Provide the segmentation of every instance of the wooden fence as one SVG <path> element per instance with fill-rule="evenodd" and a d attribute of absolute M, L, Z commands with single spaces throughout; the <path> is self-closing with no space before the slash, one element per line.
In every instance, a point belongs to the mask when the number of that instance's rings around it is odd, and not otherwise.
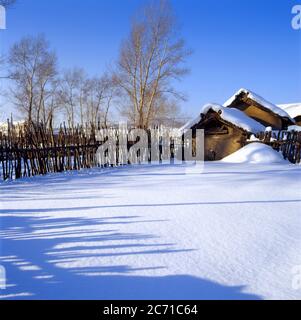
<path fill-rule="evenodd" d="M 102 163 L 96 155 L 98 148 L 104 143 L 97 139 L 98 130 L 102 127 L 96 128 L 94 125 L 78 126 L 72 129 L 62 125 L 58 129 L 48 128 L 41 124 L 36 124 L 14 125 L 9 121 L 5 131 L 0 132 L 0 180 L 18 179 L 24 177 L 29 177 L 37 175 L 96 167 L 102 167 L 111 166 L 110 164 Z M 124 165 L 129 163 L 124 163 L 118 158 L 120 154 L 119 142 L 117 137 L 116 159 L 114 163 L 118 165 Z M 150 161 L 150 156 L 151 146 L 149 142 L 146 158 L 142 156 L 139 150 L 138 155 L 142 158 Z M 128 149 L 138 141 L 130 141 L 126 143 Z M 174 142 L 172 141 L 170 146 L 172 155 L 174 157 Z M 162 146 L 159 147 L 159 158 L 162 157 Z M 113 129 L 112 134 L 117 133 L 117 128 Z"/>
<path fill-rule="evenodd" d="M 84 127 L 68 128 L 64 125 L 54 131 L 51 127 L 47 128 L 41 124 L 14 125 L 10 122 L 8 122 L 6 131 L 0 131 L 0 179 L 6 180 L 11 179 L 16 179 L 54 172 L 60 172 L 100 166 L 106 166 L 106 164 L 100 165 L 99 160 L 96 156 L 97 150 L 102 143 L 97 140 L 97 129 L 93 125 Z M 300 163 L 301 153 L 301 132 L 297 132 L 279 131 L 280 132 L 267 132 L 258 134 L 257 137 L 260 141 L 269 145 L 283 154 L 284 158 L 293 163 Z M 173 158 L 175 149 L 179 147 L 171 140 L 171 158 Z M 128 163 L 121 163 L 117 158 L 117 164 L 122 165 Z M 136 142 L 128 143 L 128 148 Z M 162 154 L 162 147 L 161 145 L 159 158 Z M 148 147 L 150 152 L 150 144 Z"/>
<path fill-rule="evenodd" d="M 70 170 L 77 170 L 83 168 L 90 168 L 96 165 L 96 161 L 95 156 L 98 145 L 96 139 L 95 129 L 92 125 L 89 131 L 81 127 L 73 129 L 68 128 L 64 125 L 57 130 L 40 125 L 32 124 L 14 126 L 13 124 L 8 123 L 6 132 L 0 132 L 0 157 L 1 175 L 4 180 L 31 176 L 53 172 L 60 172 Z"/>
<path fill-rule="evenodd" d="M 261 133 L 256 136 L 260 141 L 270 146 L 274 149 L 282 154 L 284 158 L 295 164 L 299 164 L 301 161 L 301 132 L 293 131 L 270 131 Z"/>

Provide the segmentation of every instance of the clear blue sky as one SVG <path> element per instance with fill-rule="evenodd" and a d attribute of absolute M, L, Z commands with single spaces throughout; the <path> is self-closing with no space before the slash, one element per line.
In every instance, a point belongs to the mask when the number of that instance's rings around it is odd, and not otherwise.
<path fill-rule="evenodd" d="M 293 4 L 301 4 L 300 0 L 172 0 L 181 28 L 181 33 L 188 45 L 194 52 L 187 62 L 192 72 L 177 86 L 188 95 L 188 101 L 182 105 L 189 115 L 195 115 L 203 103 L 216 102 L 222 103 L 241 87 L 249 88 L 275 103 L 288 103 L 301 101 L 301 31 L 293 30 L 291 26 L 291 11 Z M 26 35 L 33 35 L 44 33 L 58 54 L 61 68 L 80 66 L 92 74 L 100 73 L 117 58 L 120 42 L 129 32 L 129 21 L 135 10 L 143 4 L 143 0 L 17 0 L 16 5 L 8 13 L 6 31 L 0 31 L 0 51 L 5 52 L 17 40 Z"/>

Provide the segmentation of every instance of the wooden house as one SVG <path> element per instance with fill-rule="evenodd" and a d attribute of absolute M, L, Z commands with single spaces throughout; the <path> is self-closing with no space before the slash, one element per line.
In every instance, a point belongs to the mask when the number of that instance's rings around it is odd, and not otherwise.
<path fill-rule="evenodd" d="M 188 129 L 204 129 L 205 133 L 205 139 L 204 143 L 205 153 L 205 161 L 216 160 L 220 160 L 238 150 L 245 145 L 246 140 L 253 134 L 264 131 L 265 127 L 245 114 L 240 110 L 232 108 L 228 108 L 215 104 L 209 104 L 204 106 L 197 118 L 187 123 L 184 127 L 180 129 L 182 132 Z"/>
<path fill-rule="evenodd" d="M 263 98 L 249 90 L 241 89 L 231 97 L 223 106 L 230 108 L 235 108 L 243 112 L 248 116 L 260 123 L 266 127 L 271 127 L 276 130 L 287 129 L 289 125 L 294 125 L 295 121 L 291 118 L 287 112 L 279 107 L 269 102 Z"/>

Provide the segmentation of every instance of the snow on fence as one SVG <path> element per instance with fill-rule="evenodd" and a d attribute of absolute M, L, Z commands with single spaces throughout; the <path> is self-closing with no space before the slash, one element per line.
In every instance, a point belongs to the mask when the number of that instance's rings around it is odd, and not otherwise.
<path fill-rule="evenodd" d="M 93 125 L 83 127 L 78 125 L 76 128 L 67 128 L 65 124 L 54 130 L 52 127 L 46 127 L 42 124 L 29 123 L 15 126 L 12 122 L 8 122 L 7 130 L 0 132 L 0 179 L 6 180 L 58 172 L 83 169 L 87 168 L 112 166 L 109 164 L 101 164 L 97 155 L 97 150 L 103 143 L 96 138 L 101 127 L 97 128 Z M 118 159 L 120 153 L 117 144 L 116 152 L 116 159 L 115 163 L 118 165 L 124 165 L 129 163 L 121 163 L 122 160 Z M 173 159 L 175 151 L 175 142 L 171 140 L 170 147 L 170 155 Z M 146 159 L 150 161 L 151 144 L 149 142 Z M 128 141 L 127 144 L 128 149 L 138 141 Z M 159 149 L 159 160 L 163 155 L 162 145 Z M 115 130 L 117 136 L 117 129 L 113 129 L 113 135 Z"/>
<path fill-rule="evenodd" d="M 282 154 L 284 158 L 295 164 L 299 164 L 301 161 L 301 132 L 295 131 L 266 131 L 268 132 L 263 132 L 256 135 L 257 139 L 266 144 L 271 146 L 274 149 Z"/>

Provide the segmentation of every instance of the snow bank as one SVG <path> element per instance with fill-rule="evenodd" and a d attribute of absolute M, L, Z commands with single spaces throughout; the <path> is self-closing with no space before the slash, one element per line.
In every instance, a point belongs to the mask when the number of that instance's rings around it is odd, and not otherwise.
<path fill-rule="evenodd" d="M 224 107 L 228 107 L 234 102 L 236 98 L 239 94 L 244 93 L 251 99 L 261 105 L 265 108 L 282 117 L 286 117 L 290 119 L 294 122 L 294 121 L 286 111 L 279 107 L 264 99 L 264 98 L 253 92 L 244 88 L 241 88 L 240 90 L 236 92 L 233 96 L 224 103 Z"/>
<path fill-rule="evenodd" d="M 234 153 L 223 159 L 222 162 L 235 163 L 265 164 L 280 163 L 285 161 L 280 153 L 274 150 L 269 146 L 262 143 L 255 142 L 246 146 Z"/>
<path fill-rule="evenodd" d="M 246 115 L 241 111 L 237 109 L 231 108 L 227 108 L 217 104 L 210 103 L 203 106 L 198 117 L 193 120 L 189 122 L 183 127 L 179 130 L 185 131 L 201 121 L 201 114 L 206 114 L 210 110 L 217 112 L 219 112 L 222 119 L 235 125 L 249 132 L 256 133 L 260 132 L 265 131 L 265 127 L 256 121 Z"/>
<path fill-rule="evenodd" d="M 291 118 L 296 118 L 297 116 L 301 116 L 301 103 L 296 103 L 292 104 L 284 104 L 278 105 L 279 107 L 287 112 Z"/>

